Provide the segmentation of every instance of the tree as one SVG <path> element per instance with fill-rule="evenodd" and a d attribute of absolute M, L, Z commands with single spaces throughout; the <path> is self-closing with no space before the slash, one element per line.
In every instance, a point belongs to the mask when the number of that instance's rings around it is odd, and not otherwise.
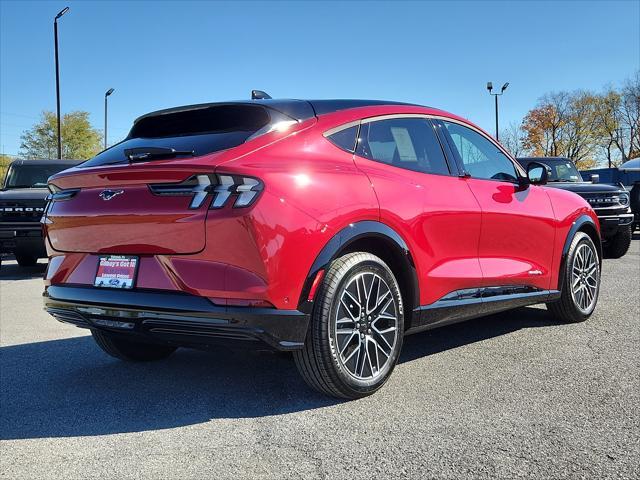
<path fill-rule="evenodd" d="M 527 154 L 525 147 L 524 149 L 525 133 L 521 127 L 521 126 L 514 122 L 512 122 L 507 128 L 500 132 L 500 142 L 511 155 L 516 158 Z"/>
<path fill-rule="evenodd" d="M 547 94 L 540 99 L 537 106 L 526 115 L 522 125 L 525 135 L 523 146 L 535 156 L 561 156 L 570 158 L 581 168 L 589 168 L 596 163 L 594 158 L 595 148 L 594 136 L 596 121 L 595 109 L 596 101 L 594 96 L 587 92 L 554 92 Z"/>
<path fill-rule="evenodd" d="M 101 150 L 101 144 L 102 136 L 100 132 L 92 127 L 89 121 L 89 112 L 77 111 L 63 115 L 61 129 L 62 153 L 63 158 L 76 159 L 86 159 L 91 157 Z M 21 156 L 31 158 L 57 158 L 57 118 L 53 112 L 43 111 L 41 120 L 30 129 L 24 132 L 21 137 Z"/>
<path fill-rule="evenodd" d="M 6 174 L 6 172 L 8 169 L 9 165 L 13 159 L 13 158 L 8 155 L 2 154 L 0 154 L 0 185 L 2 185 Z"/>
<path fill-rule="evenodd" d="M 595 129 L 596 145 L 602 150 L 609 168 L 620 164 L 622 157 L 620 147 L 623 128 L 620 115 L 622 98 L 619 92 L 610 88 L 596 98 L 595 114 L 596 122 Z"/>
<path fill-rule="evenodd" d="M 622 88 L 621 93 L 620 114 L 621 126 L 619 147 L 622 154 L 623 161 L 635 158 L 640 157 L 640 69 L 634 76 L 626 81 Z"/>

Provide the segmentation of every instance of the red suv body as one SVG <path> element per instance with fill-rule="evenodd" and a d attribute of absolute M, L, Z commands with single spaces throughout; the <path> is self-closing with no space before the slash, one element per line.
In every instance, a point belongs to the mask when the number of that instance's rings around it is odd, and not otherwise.
<path fill-rule="evenodd" d="M 544 165 L 530 165 L 528 174 L 493 139 L 468 121 L 437 109 L 391 102 L 335 100 L 255 100 L 183 107 L 148 114 L 136 120 L 128 138 L 85 163 L 50 178 L 51 198 L 42 221 L 50 260 L 46 276 L 45 308 L 57 319 L 91 329 L 99 345 L 113 356 L 137 361 L 165 357 L 178 346 L 209 347 L 219 342 L 263 346 L 293 351 L 301 372 L 310 385 L 332 395 L 351 398 L 371 393 L 383 384 L 396 363 L 404 334 L 520 306 L 547 302 L 558 317 L 573 321 L 586 319 L 594 309 L 599 286 L 600 248 L 597 216 L 585 201 L 573 193 L 544 187 Z"/>

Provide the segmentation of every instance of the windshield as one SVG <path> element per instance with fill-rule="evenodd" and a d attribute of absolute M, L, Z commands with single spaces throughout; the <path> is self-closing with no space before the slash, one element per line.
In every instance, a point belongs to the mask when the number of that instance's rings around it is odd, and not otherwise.
<path fill-rule="evenodd" d="M 551 174 L 549 178 L 549 182 L 550 181 L 582 182 L 583 181 L 581 176 L 574 164 L 570 161 L 566 161 L 554 162 L 549 162 L 547 163 L 551 169 Z"/>
<path fill-rule="evenodd" d="M 70 167 L 70 165 L 60 165 L 56 164 L 48 165 L 36 164 L 32 165 L 28 164 L 12 164 L 8 172 L 4 186 L 5 189 L 28 188 L 46 188 L 47 184 L 47 179 L 51 176 Z"/>

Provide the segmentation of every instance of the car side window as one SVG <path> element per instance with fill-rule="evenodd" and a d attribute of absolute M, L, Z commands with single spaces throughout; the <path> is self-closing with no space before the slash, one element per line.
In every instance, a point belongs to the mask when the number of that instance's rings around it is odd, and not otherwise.
<path fill-rule="evenodd" d="M 517 181 L 518 174 L 515 167 L 509 158 L 503 153 L 499 149 L 495 144 L 477 132 L 467 127 L 454 123 L 445 121 L 444 124 L 461 158 L 466 171 L 474 178 L 488 179 L 513 182 Z"/>
<path fill-rule="evenodd" d="M 449 175 L 450 172 L 441 147 L 431 125 L 426 118 L 394 118 L 362 123 L 356 153 L 361 156 L 378 162 L 409 170 L 425 173 Z"/>
<path fill-rule="evenodd" d="M 327 138 L 336 146 L 352 153 L 355 151 L 356 137 L 358 128 L 358 124 L 338 131 L 337 132 L 327 136 Z"/>

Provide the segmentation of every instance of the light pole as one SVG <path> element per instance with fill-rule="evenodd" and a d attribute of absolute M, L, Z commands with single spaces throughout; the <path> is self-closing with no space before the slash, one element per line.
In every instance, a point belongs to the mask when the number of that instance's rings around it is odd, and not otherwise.
<path fill-rule="evenodd" d="M 506 82 L 502 87 L 500 93 L 492 93 L 493 87 L 492 82 L 487 82 L 487 89 L 490 95 L 494 96 L 495 100 L 495 131 L 496 129 L 495 137 L 498 142 L 499 138 L 499 131 L 498 110 L 498 97 L 502 95 L 509 85 L 509 82 Z"/>
<path fill-rule="evenodd" d="M 69 11 L 69 7 L 66 7 L 57 14 L 54 20 L 54 35 L 55 57 L 56 88 L 57 116 L 57 153 L 58 159 L 62 159 L 61 130 L 60 100 L 59 75 L 58 43 L 58 29 L 57 22 L 59 18 Z"/>
<path fill-rule="evenodd" d="M 108 101 L 108 97 L 114 92 L 114 88 L 111 88 L 105 92 L 104 105 L 104 148 L 106 151 L 107 147 L 107 123 Z"/>

